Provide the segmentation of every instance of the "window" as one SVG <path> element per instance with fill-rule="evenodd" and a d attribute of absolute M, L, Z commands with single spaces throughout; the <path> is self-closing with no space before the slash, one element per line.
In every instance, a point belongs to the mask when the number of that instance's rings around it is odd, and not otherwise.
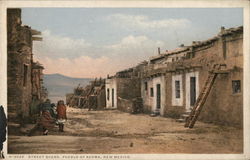
<path fill-rule="evenodd" d="M 27 78 L 28 74 L 27 76 L 28 72 L 28 67 L 25 63 L 23 66 L 23 86 L 26 86 L 27 82 Z"/>
<path fill-rule="evenodd" d="M 241 91 L 241 84 L 240 80 L 233 80 L 232 83 L 233 94 L 240 93 Z"/>
<path fill-rule="evenodd" d="M 107 100 L 111 99 L 110 98 L 110 92 L 108 88 L 107 90 Z"/>
<path fill-rule="evenodd" d="M 153 97 L 154 95 L 153 88 L 150 88 L 150 96 Z"/>
<path fill-rule="evenodd" d="M 180 82 L 181 81 L 177 80 L 175 82 L 175 96 L 176 98 L 180 98 Z"/>
<path fill-rule="evenodd" d="M 148 89 L 148 83 L 146 82 L 144 82 L 145 90 L 146 92 Z"/>

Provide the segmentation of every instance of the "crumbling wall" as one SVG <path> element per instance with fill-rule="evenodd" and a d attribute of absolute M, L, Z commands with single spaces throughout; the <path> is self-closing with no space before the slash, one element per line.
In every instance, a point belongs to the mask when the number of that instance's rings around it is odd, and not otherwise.
<path fill-rule="evenodd" d="M 30 117 L 31 113 L 31 107 L 34 103 L 35 100 L 43 98 L 46 96 L 45 89 L 42 85 L 42 80 L 41 71 L 37 71 L 36 69 L 33 69 L 33 58 L 32 49 L 33 41 L 32 32 L 36 32 L 36 34 L 40 34 L 40 32 L 32 30 L 29 26 L 22 26 L 21 17 L 21 9 L 12 9 L 7 9 L 7 56 L 7 74 L 8 96 L 8 118 L 10 122 L 17 122 L 22 124 L 28 121 Z M 37 39 L 41 39 L 40 37 L 36 37 Z"/>
<path fill-rule="evenodd" d="M 142 98 L 139 97 L 131 99 L 125 99 L 118 97 L 117 104 L 118 102 L 118 109 L 121 111 L 129 113 L 133 113 L 134 114 L 143 112 L 143 109 Z"/>
<path fill-rule="evenodd" d="M 118 109 L 121 111 L 131 113 L 132 111 L 133 105 L 133 101 L 131 100 L 123 99 L 119 97 L 118 98 L 117 102 L 118 104 Z"/>
<path fill-rule="evenodd" d="M 141 82 L 141 96 L 143 100 L 143 111 L 144 113 L 148 113 L 148 114 L 152 112 L 153 110 L 153 98 L 155 98 L 151 96 L 150 93 L 151 88 L 153 88 L 153 83 L 152 78 L 147 78 L 149 79 L 143 79 Z M 147 86 L 147 87 L 145 86 L 146 84 Z"/>
<path fill-rule="evenodd" d="M 117 78 L 117 100 L 118 98 L 117 104 L 117 108 L 120 110 L 131 113 L 137 105 L 136 102 L 136 98 L 140 98 L 141 96 L 141 80 L 138 78 Z"/>
<path fill-rule="evenodd" d="M 106 99 L 105 86 L 100 92 L 97 97 L 97 109 L 104 109 L 102 108 L 106 107 Z"/>
<path fill-rule="evenodd" d="M 32 85 L 31 81 L 32 65 L 31 66 L 32 60 L 32 37 L 31 33 L 30 28 L 21 26 L 21 9 L 7 9 L 7 21 L 8 27 L 7 25 L 8 33 L 8 73 L 8 111 L 17 113 L 19 117 L 23 118 L 28 117 L 30 112 L 29 108 L 32 101 Z"/>

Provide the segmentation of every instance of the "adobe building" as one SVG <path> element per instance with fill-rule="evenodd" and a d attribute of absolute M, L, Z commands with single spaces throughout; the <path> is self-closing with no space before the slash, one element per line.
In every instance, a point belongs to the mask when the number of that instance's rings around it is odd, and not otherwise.
<path fill-rule="evenodd" d="M 141 78 L 140 80 L 141 75 L 141 71 L 146 62 L 144 62 L 132 68 L 117 72 L 115 76 L 111 77 L 108 76 L 106 80 L 106 108 L 117 108 L 117 109 L 125 112 L 134 113 L 142 112 L 142 108 L 141 89 Z"/>
<path fill-rule="evenodd" d="M 72 93 L 66 94 L 66 104 L 72 107 L 84 108 L 95 109 L 101 109 L 105 108 L 106 104 L 105 84 L 105 79 L 98 79 L 96 78 L 95 80 L 90 82 L 90 84 L 84 87 L 82 87 L 78 86 L 78 87 L 74 89 L 74 93 Z"/>
<path fill-rule="evenodd" d="M 106 94 L 105 92 L 106 96 L 106 108 L 117 108 L 117 92 L 116 94 L 117 90 L 117 81 L 116 77 L 107 77 L 105 85 L 106 87 L 106 92 L 105 90 Z"/>
<path fill-rule="evenodd" d="M 34 39 L 40 41 L 42 38 L 36 35 L 41 35 L 41 33 L 35 30 L 30 27 L 22 25 L 21 16 L 21 9 L 7 9 L 7 45 L 7 77 L 8 83 L 8 114 L 9 126 L 14 122 L 23 124 L 30 118 L 31 112 L 30 108 L 33 101 L 41 101 L 46 95 L 44 87 L 42 85 L 42 73 L 43 67 L 39 64 L 33 62 L 33 54 L 32 49 Z"/>
<path fill-rule="evenodd" d="M 242 127 L 243 119 L 243 65 L 243 27 L 226 29 L 222 26 L 220 33 L 211 39 L 199 42 L 193 42 L 193 44 L 189 46 L 182 46 L 175 50 L 164 53 L 150 59 L 148 65 L 144 68 L 142 80 L 142 94 L 144 109 L 150 112 L 159 111 L 161 115 L 176 118 L 180 117 L 184 113 L 189 113 L 192 109 L 196 101 L 204 87 L 206 82 L 211 74 L 217 74 L 216 78 L 199 117 L 199 120 L 206 122 L 211 122 L 219 124 Z"/>
<path fill-rule="evenodd" d="M 45 92 L 43 87 L 43 73 L 44 67 L 38 62 L 33 62 L 32 65 L 32 76 L 31 74 L 32 80 L 32 99 L 37 100 L 45 101 L 46 96 L 45 98 L 43 91 L 44 92 Z"/>

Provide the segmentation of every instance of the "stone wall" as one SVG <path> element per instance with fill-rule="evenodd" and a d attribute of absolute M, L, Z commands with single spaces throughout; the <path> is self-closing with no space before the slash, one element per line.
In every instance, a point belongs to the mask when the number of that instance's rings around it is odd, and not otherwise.
<path fill-rule="evenodd" d="M 138 104 L 136 99 L 141 97 L 141 80 L 138 78 L 117 78 L 117 108 L 122 111 L 131 113 L 134 112 L 138 112 L 142 111 L 140 110 L 139 101 Z M 138 108 L 138 110 L 136 109 L 134 108 Z"/>
<path fill-rule="evenodd" d="M 106 99 L 105 86 L 104 89 L 103 88 L 97 96 L 97 109 L 101 109 L 105 108 L 106 104 Z"/>
<path fill-rule="evenodd" d="M 21 26 L 21 9 L 8 9 L 7 11 L 8 23 L 7 21 L 8 27 L 8 69 L 8 110 L 11 111 L 16 112 L 20 118 L 24 118 L 29 116 L 29 105 L 32 100 L 32 94 L 31 73 L 32 65 L 31 67 L 32 57 L 32 51 L 31 32 L 28 27 Z"/>
<path fill-rule="evenodd" d="M 33 68 L 33 56 L 32 52 L 33 38 L 33 31 L 30 27 L 22 25 L 21 18 L 21 9 L 7 9 L 7 32 L 8 30 L 7 39 L 7 45 L 8 43 L 7 52 L 7 74 L 8 96 L 8 120 L 11 121 L 24 123 L 30 118 L 31 112 L 30 106 L 37 100 L 41 100 L 46 95 L 44 87 L 42 85 L 42 73 L 41 69 Z M 40 34 L 37 30 L 36 34 Z"/>

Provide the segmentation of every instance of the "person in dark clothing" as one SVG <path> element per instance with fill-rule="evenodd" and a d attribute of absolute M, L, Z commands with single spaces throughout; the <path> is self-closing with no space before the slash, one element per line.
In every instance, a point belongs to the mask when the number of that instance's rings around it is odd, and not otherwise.
<path fill-rule="evenodd" d="M 39 109 L 41 114 L 43 111 L 49 111 L 51 114 L 52 109 L 50 100 L 48 99 L 43 103 L 41 103 Z"/>
<path fill-rule="evenodd" d="M 41 104 L 39 108 L 40 112 L 40 119 L 38 123 L 42 126 L 43 130 L 43 134 L 46 135 L 48 134 L 48 129 L 52 128 L 54 127 L 54 123 L 55 121 L 53 117 L 52 118 L 53 110 L 51 106 L 50 100 L 48 99 L 43 103 Z"/>
<path fill-rule="evenodd" d="M 7 122 L 6 117 L 3 106 L 0 106 L 0 159 L 3 158 L 4 158 L 3 151 L 2 153 L 3 147 L 3 143 L 5 142 L 6 138 L 6 130 Z"/>
<path fill-rule="evenodd" d="M 56 119 L 57 117 L 56 106 L 53 102 L 51 105 L 51 116 Z"/>

